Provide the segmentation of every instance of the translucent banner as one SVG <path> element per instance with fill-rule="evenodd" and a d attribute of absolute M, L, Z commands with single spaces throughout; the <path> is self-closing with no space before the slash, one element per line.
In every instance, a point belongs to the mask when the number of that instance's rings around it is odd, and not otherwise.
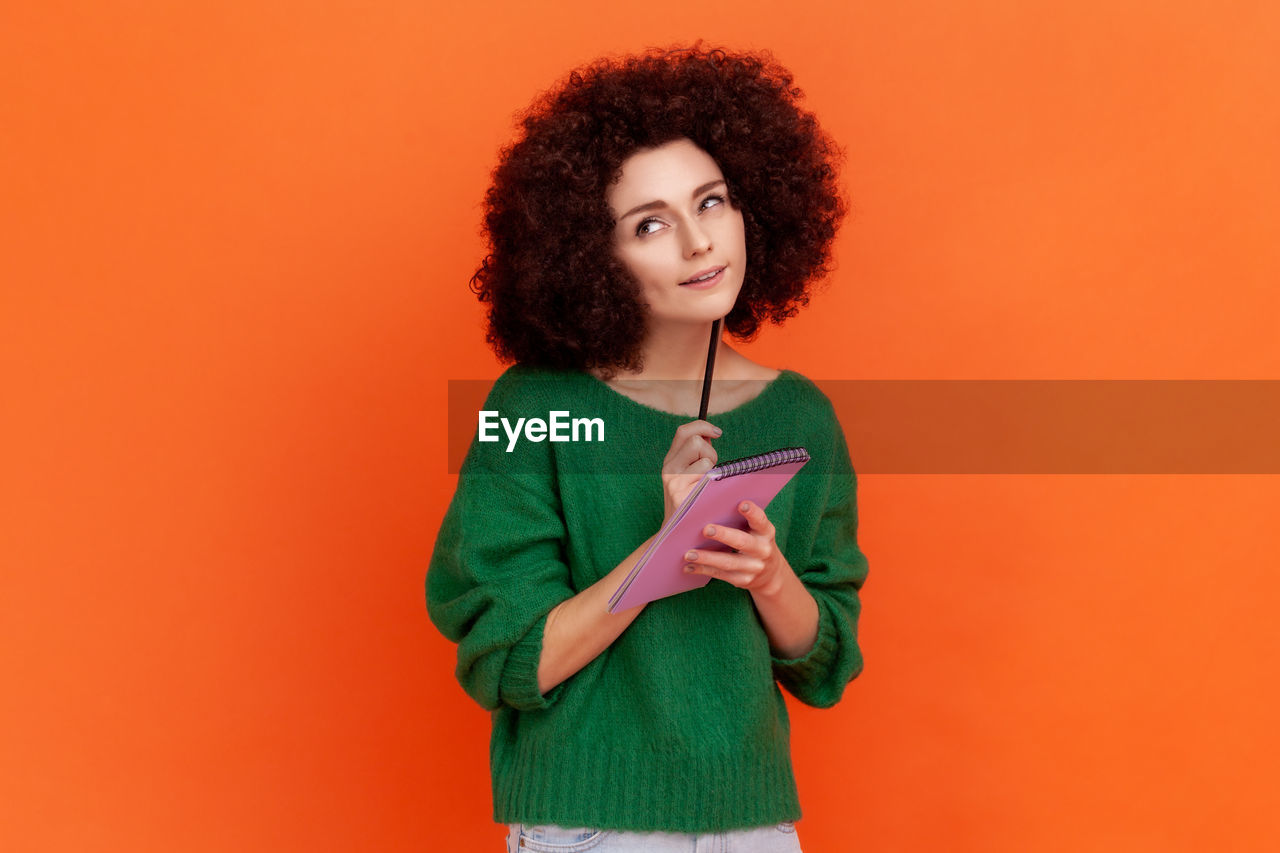
<path fill-rule="evenodd" d="M 813 380 L 831 401 L 845 432 L 855 469 L 863 474 L 1280 474 L 1280 380 Z M 492 381 L 450 380 L 448 470 L 455 474 L 482 425 L 480 414 Z M 560 417 L 559 435 L 570 436 L 574 420 L 589 420 L 594 413 L 576 411 Z M 490 415 L 489 433 L 506 442 L 511 431 Z M 653 459 L 636 460 L 636 473 L 655 470 Z M 548 441 L 556 425 L 548 422 L 542 429 Z"/>

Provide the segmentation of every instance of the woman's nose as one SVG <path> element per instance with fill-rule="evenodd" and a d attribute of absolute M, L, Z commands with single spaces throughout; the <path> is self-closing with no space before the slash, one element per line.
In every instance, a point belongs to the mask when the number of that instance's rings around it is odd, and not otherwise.
<path fill-rule="evenodd" d="M 684 244 L 685 256 L 689 258 L 705 253 L 712 248 L 712 244 L 709 233 L 698 221 L 691 220 L 684 229 Z"/>

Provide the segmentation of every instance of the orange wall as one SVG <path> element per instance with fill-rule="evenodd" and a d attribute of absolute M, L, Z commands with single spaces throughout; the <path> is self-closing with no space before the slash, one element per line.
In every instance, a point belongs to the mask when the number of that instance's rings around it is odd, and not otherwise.
<path fill-rule="evenodd" d="M 805 314 L 759 339 L 754 357 L 823 378 L 1278 378 L 1279 13 L 1263 3 L 969 2 L 438 3 L 164 2 L 8 4 L 0 31 L 0 370 L 0 683 L 0 848 L 18 851 L 210 851 L 499 849 L 487 787 L 487 718 L 452 681 L 452 648 L 426 621 L 421 578 L 450 490 L 443 430 L 447 379 L 496 376 L 467 280 L 481 252 L 478 204 L 513 113 L 570 67 L 599 54 L 696 38 L 775 51 L 848 154 L 845 182 L 855 211 L 839 239 L 839 271 Z M 795 709 L 795 750 L 808 851 L 1269 849 L 1280 841 L 1275 803 L 1279 484 L 1274 476 L 868 476 L 861 479 L 862 539 L 872 563 L 863 628 L 867 670 L 836 710 Z"/>

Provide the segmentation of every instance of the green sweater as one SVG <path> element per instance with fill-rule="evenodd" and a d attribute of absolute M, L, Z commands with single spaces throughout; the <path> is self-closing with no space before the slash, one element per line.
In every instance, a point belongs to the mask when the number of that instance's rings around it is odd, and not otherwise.
<path fill-rule="evenodd" d="M 604 421 L 604 441 L 511 441 L 499 425 L 495 442 L 473 441 L 436 543 L 426 581 L 429 614 L 442 633 L 458 644 L 457 677 L 466 691 L 492 714 L 491 765 L 495 820 L 642 831 L 712 832 L 797 820 L 800 810 L 789 752 L 789 720 L 778 683 L 806 704 L 832 706 L 863 666 L 856 631 L 867 561 L 857 546 L 856 481 L 840 426 L 826 397 L 806 378 L 786 370 L 746 404 L 707 419 L 724 430 L 714 445 L 721 461 L 787 446 L 804 446 L 813 457 L 766 509 L 783 553 L 819 605 L 819 634 L 812 650 L 796 661 L 774 658 L 748 593 L 722 581 L 648 604 L 620 637 L 583 669 L 542 696 L 536 682 L 545 619 L 551 608 L 603 577 L 657 530 L 664 516 L 660 467 L 678 425 L 692 419 L 640 405 L 588 374 L 514 367 L 495 382 L 485 406 L 514 425 L 519 417 L 548 419 L 553 410 Z"/>

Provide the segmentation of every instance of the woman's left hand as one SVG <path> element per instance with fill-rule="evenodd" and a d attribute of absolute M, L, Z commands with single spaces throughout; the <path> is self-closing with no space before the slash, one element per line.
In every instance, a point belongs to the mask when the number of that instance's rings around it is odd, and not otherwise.
<path fill-rule="evenodd" d="M 705 537 L 722 543 L 732 548 L 732 552 L 703 549 L 689 550 L 685 555 L 685 571 L 717 578 L 755 594 L 772 595 L 778 592 L 783 580 L 792 570 L 776 543 L 774 527 L 760 507 L 752 502 L 744 501 L 737 507 L 748 523 L 748 529 L 744 531 L 720 525 L 707 525 L 702 531 Z"/>

